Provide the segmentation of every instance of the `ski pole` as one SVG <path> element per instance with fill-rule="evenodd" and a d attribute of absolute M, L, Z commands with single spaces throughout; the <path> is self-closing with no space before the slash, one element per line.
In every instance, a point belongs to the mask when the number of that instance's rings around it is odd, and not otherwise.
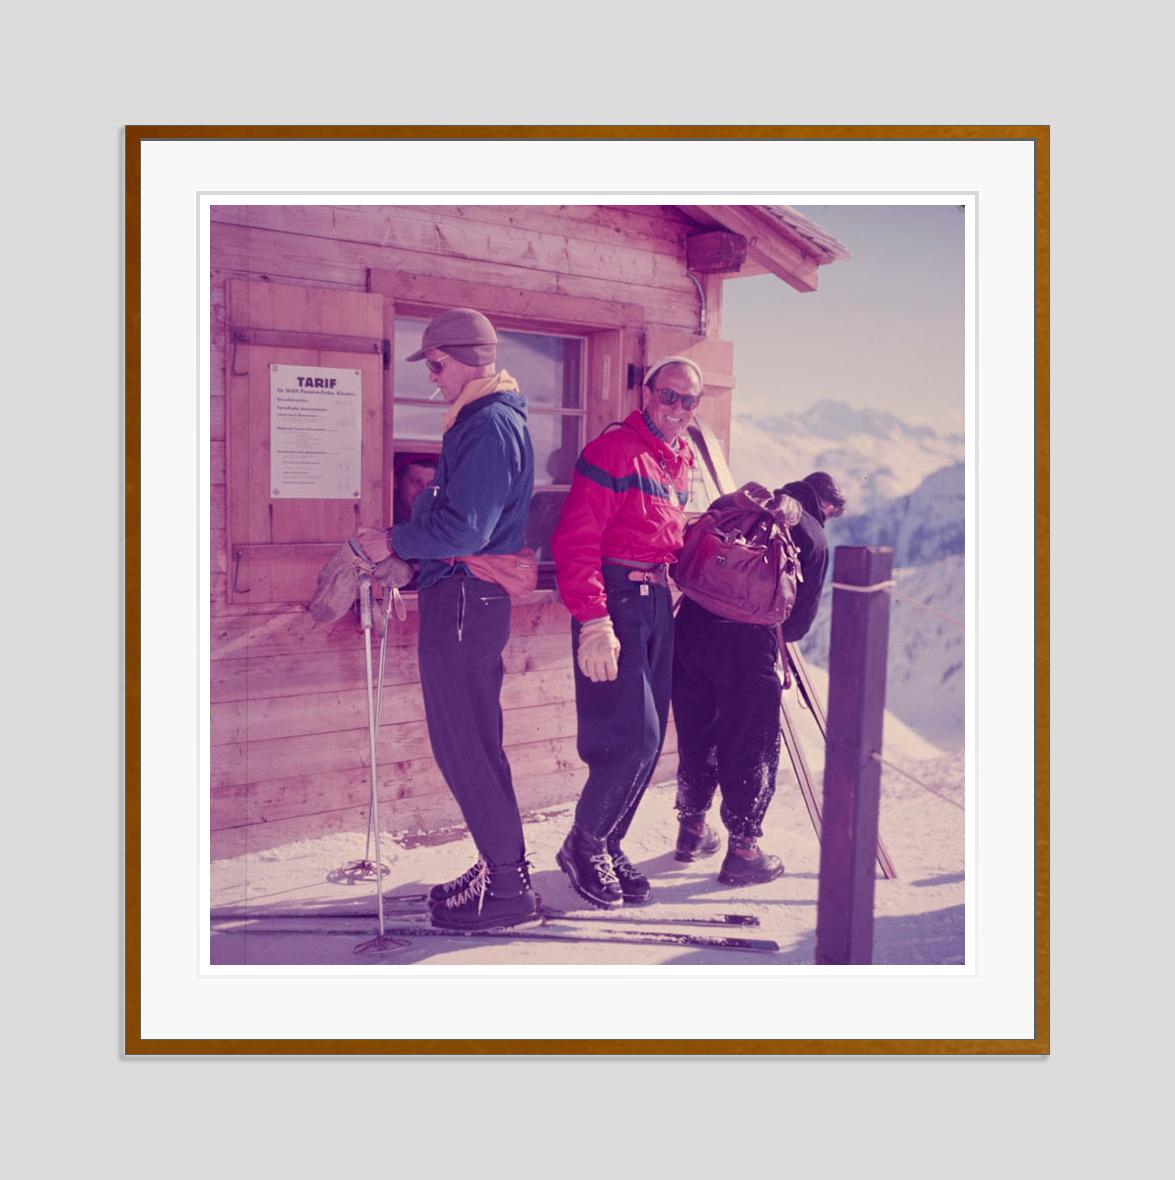
<path fill-rule="evenodd" d="M 378 803 L 377 743 L 378 709 L 373 696 L 372 653 L 371 646 L 372 609 L 370 576 L 365 574 L 360 577 L 359 586 L 360 615 L 364 633 L 364 646 L 369 725 L 370 775 L 371 783 L 369 829 L 374 828 L 375 836 L 376 862 L 375 871 L 379 932 L 377 936 L 360 944 L 353 949 L 356 954 L 372 951 L 380 951 L 409 945 L 404 939 L 389 937 L 386 932 L 383 900 L 381 838 Z M 382 701 L 382 689 L 387 619 L 386 620 L 380 659 L 380 698 Z"/>
<path fill-rule="evenodd" d="M 391 587 L 385 595 L 384 612 L 384 627 L 380 642 L 379 665 L 376 694 L 376 705 L 375 712 L 377 733 L 381 724 L 382 712 L 382 694 L 384 682 L 387 635 L 394 600 L 398 608 L 397 616 L 401 618 L 402 602 L 397 589 Z M 369 809 L 365 847 L 364 863 L 369 863 L 373 820 L 373 810 Z M 382 862 L 378 862 L 376 872 L 382 874 Z"/>
<path fill-rule="evenodd" d="M 380 940 L 384 938 L 385 926 L 384 921 L 382 879 L 382 862 L 380 844 L 380 827 L 378 811 L 377 756 L 377 718 L 373 696 L 372 654 L 371 647 L 372 613 L 371 580 L 365 573 L 359 580 L 359 590 L 361 621 L 364 633 L 364 643 L 369 725 L 371 807 L 371 825 L 374 829 L 376 854 L 376 886 Z M 383 670 L 381 645 L 381 680 Z M 386 629 L 384 639 L 386 645 Z"/>

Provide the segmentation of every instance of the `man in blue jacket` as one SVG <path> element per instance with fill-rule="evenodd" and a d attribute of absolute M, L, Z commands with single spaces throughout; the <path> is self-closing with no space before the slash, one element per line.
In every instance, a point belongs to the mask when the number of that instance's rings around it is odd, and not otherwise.
<path fill-rule="evenodd" d="M 410 520 L 389 529 L 389 546 L 401 558 L 419 561 L 419 664 L 428 732 L 435 759 L 462 812 L 480 857 L 462 876 L 431 890 L 433 924 L 463 930 L 515 925 L 539 918 L 538 903 L 529 881 L 522 828 L 508 761 L 502 746 L 502 653 L 510 633 L 511 603 L 500 585 L 472 575 L 462 556 L 512 554 L 523 548 L 525 524 L 534 482 L 534 456 L 527 425 L 526 402 L 510 374 L 497 368 L 497 336 L 488 318 L 473 309 L 461 308 L 440 313 L 424 330 L 421 348 L 406 359 L 424 361 L 449 407 L 442 421 L 442 448 L 433 485 L 416 498 Z"/>

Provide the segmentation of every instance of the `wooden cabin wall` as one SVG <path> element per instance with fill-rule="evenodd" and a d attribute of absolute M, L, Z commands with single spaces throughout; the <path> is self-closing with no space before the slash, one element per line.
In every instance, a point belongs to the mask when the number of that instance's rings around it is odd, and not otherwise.
<path fill-rule="evenodd" d="M 698 290 L 685 273 L 685 238 L 694 225 L 672 207 L 496 207 L 220 206 L 212 209 L 211 368 L 212 853 L 219 859 L 327 832 L 364 830 L 369 789 L 366 687 L 361 633 L 350 616 L 329 627 L 313 625 L 303 602 L 239 605 L 228 602 L 226 462 L 226 284 L 233 279 L 366 293 L 371 269 L 505 288 L 543 294 L 640 306 L 649 346 L 682 348 L 697 338 Z M 568 614 L 553 592 L 538 592 L 530 605 L 515 605 L 502 695 L 506 746 L 523 812 L 576 799 L 585 775 L 575 750 L 575 715 Z M 418 832 L 458 825 L 462 821 L 430 754 L 416 662 L 417 614 L 391 629 L 379 749 L 380 819 L 389 831 Z M 729 346 L 717 339 L 721 283 L 706 282 L 711 339 L 702 343 L 729 370 Z M 708 398 L 707 418 L 724 444 L 729 442 L 729 398 Z M 654 781 L 668 780 L 676 771 L 676 740 L 671 727 Z"/>

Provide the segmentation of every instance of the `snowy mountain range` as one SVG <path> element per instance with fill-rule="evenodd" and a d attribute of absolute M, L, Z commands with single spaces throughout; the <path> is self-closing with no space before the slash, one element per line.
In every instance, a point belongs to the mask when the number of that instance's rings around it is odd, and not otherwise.
<path fill-rule="evenodd" d="M 894 567 L 904 567 L 934 561 L 942 557 L 966 552 L 964 520 L 965 464 L 957 463 L 930 474 L 910 494 L 876 504 L 871 510 L 860 514 L 851 514 L 828 522 L 827 531 L 830 545 L 882 545 L 894 548 Z"/>
<path fill-rule="evenodd" d="M 855 408 L 841 402 L 823 401 L 799 414 L 766 415 L 735 409 L 732 417 L 730 466 L 737 483 L 755 480 L 773 488 L 817 469 L 831 473 L 847 496 L 849 513 L 867 512 L 879 504 L 912 493 L 925 478 L 939 469 L 964 462 L 964 438 L 954 434 L 939 435 L 932 427 L 911 425 L 885 411 Z"/>
<path fill-rule="evenodd" d="M 736 411 L 732 420 L 730 467 L 737 482 L 754 479 L 773 487 L 816 470 L 827 471 L 838 481 L 848 500 L 847 515 L 828 524 L 829 549 L 839 545 L 884 545 L 893 548 L 896 584 L 891 610 L 886 708 L 932 743 L 947 751 L 962 748 L 964 735 L 964 634 L 962 625 L 965 597 L 964 442 L 959 435 L 941 435 L 928 426 L 913 426 L 884 411 L 856 409 L 840 402 L 822 402 L 800 414 L 765 416 Z M 816 623 L 801 645 L 806 658 L 818 666 L 827 667 L 832 595 L 826 582 L 825 599 Z"/>

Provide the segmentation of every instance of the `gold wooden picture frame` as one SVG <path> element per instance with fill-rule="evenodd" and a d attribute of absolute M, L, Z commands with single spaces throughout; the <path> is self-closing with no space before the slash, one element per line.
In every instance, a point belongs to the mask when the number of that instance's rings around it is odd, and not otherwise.
<path fill-rule="evenodd" d="M 583 1055 L 1041 1055 L 1049 1052 L 1049 128 L 1044 126 L 128 126 L 126 129 L 126 525 L 125 1052 L 132 1055 L 210 1054 Z M 1021 1018 L 1013 1036 L 993 1019 L 994 1032 L 933 1038 L 855 1035 L 725 1036 L 709 1034 L 682 1040 L 670 1035 L 618 1037 L 454 1035 L 437 1021 L 422 1021 L 417 1035 L 368 1037 L 317 1027 L 312 1035 L 250 1035 L 250 1030 L 225 1031 L 212 998 L 228 976 L 202 976 L 202 951 L 172 951 L 165 987 L 150 932 L 159 929 L 161 892 L 167 891 L 176 925 L 185 932 L 202 920 L 199 890 L 190 886 L 198 865 L 183 862 L 188 830 L 166 828 L 153 805 L 155 792 L 192 789 L 202 794 L 197 768 L 184 766 L 169 785 L 144 777 L 144 743 L 159 739 L 143 727 L 143 703 L 163 688 L 151 673 L 141 625 L 146 596 L 151 593 L 143 562 L 152 562 L 156 543 L 144 525 L 144 507 L 159 502 L 157 468 L 143 461 L 163 440 L 151 402 L 161 396 L 154 361 L 145 359 L 144 346 L 157 343 L 160 292 L 144 284 L 147 253 L 160 235 L 182 236 L 197 273 L 206 266 L 192 196 L 225 192 L 224 205 L 234 205 L 240 192 L 258 191 L 265 187 L 253 179 L 246 186 L 228 182 L 234 171 L 183 151 L 220 145 L 369 144 L 402 147 L 406 152 L 436 145 L 523 144 L 540 153 L 546 144 L 577 144 L 585 153 L 608 144 L 704 149 L 708 145 L 758 145 L 764 152 L 781 145 L 889 145 L 896 154 L 910 144 L 1019 145 L 1031 153 L 1030 185 L 1017 195 L 1030 212 L 1032 234 L 1023 249 L 1016 245 L 1020 266 L 1029 268 L 1031 290 L 1018 291 L 1030 321 L 1018 325 L 1031 342 L 1026 360 L 1016 353 L 1024 387 L 1032 389 L 1031 471 L 1021 471 L 1035 498 L 1032 603 L 1018 604 L 1032 616 L 1032 683 L 1024 686 L 1033 713 L 1030 764 L 1018 769 L 1032 783 L 1031 830 L 1017 833 L 1032 860 L 1021 865 L 1008 903 L 1026 918 L 1032 933 L 1029 965 L 1006 982 Z M 282 544 L 270 544 L 271 534 L 246 532 L 252 526 L 244 513 L 229 522 L 220 571 L 226 601 L 242 602 L 256 585 L 276 601 L 304 601 L 326 550 L 269 508 L 265 528 L 277 520 Z M 285 336 L 278 324 L 236 313 L 250 298 L 249 283 L 238 278 L 225 296 L 231 322 L 222 336 L 261 356 L 316 344 L 319 357 L 341 347 L 341 339 L 356 355 L 371 344 L 371 356 L 358 362 L 370 369 L 370 382 L 384 381 L 383 397 L 390 408 L 389 379 L 380 376 L 379 342 L 395 334 L 377 300 L 355 312 L 362 330 L 347 331 L 313 317 Z M 640 368 L 638 308 L 617 306 L 590 326 L 593 346 L 584 351 L 585 382 Z M 471 285 L 460 278 L 432 280 L 433 288 L 399 278 L 374 266 L 368 289 L 420 317 L 429 307 L 472 303 Z M 574 289 L 561 296 L 568 304 L 564 321 L 549 309 L 517 304 L 518 293 L 502 290 L 501 312 L 507 324 L 536 324 L 553 332 L 598 312 L 576 306 Z M 580 987 L 601 975 L 600 986 L 611 987 L 603 968 L 535 973 L 525 987 L 542 991 L 541 1005 L 553 1006 L 575 981 Z M 362 493 L 354 506 L 375 524 L 390 524 L 391 499 L 377 477 L 368 478 L 374 462 L 364 451 Z M 172 399 L 199 398 L 197 367 L 209 363 L 198 329 L 193 329 L 180 368 L 205 351 L 192 376 L 165 391 Z M 316 987 L 313 965 L 261 971 L 248 985 L 260 990 L 298 979 L 297 986 Z M 189 165 L 167 192 L 186 194 L 185 209 L 154 182 L 162 163 L 147 159 L 153 148 L 167 147 L 166 168 Z M 379 440 L 388 456 L 429 446 L 417 438 L 400 445 L 391 437 L 390 412 Z M 612 406 L 583 410 L 594 432 L 617 414 Z M 736 989 L 747 984 L 737 971 L 715 972 L 716 988 Z M 329 988 L 359 988 L 362 967 L 338 974 Z M 982 189 L 974 192 L 980 237 L 988 233 L 984 217 L 989 199 Z M 189 798 L 188 816 L 207 823 L 209 798 Z M 476 970 L 444 982 L 447 989 L 477 988 Z M 172 1018 L 171 991 L 191 1005 L 191 1019 Z M 392 1004 L 397 988 L 409 993 L 403 976 L 388 976 L 381 984 Z M 707 428 L 729 441 L 729 411 Z M 900 986 L 899 973 L 878 971 L 877 986 Z M 982 287 L 974 286 L 971 322 L 985 306 Z M 307 186 L 354 193 L 331 177 Z M 725 363 L 716 351 L 706 353 L 707 376 Z M 985 873 L 985 843 L 967 870 Z M 228 382 L 237 371 L 233 357 L 219 357 Z M 686 346 L 668 333 L 657 353 Z M 168 845 L 166 881 L 160 857 L 145 852 Z M 923 171 L 914 182 L 922 192 L 933 187 Z M 753 983 L 757 1003 L 768 985 L 761 977 Z M 998 328 L 990 329 L 985 345 L 999 347 Z M 697 184 L 696 178 L 674 177 L 674 188 Z M 200 717 L 183 718 L 183 724 L 200 731 Z M 184 326 L 170 328 L 169 339 L 183 338 Z M 547 1011 L 542 1026 L 559 1025 Z M 976 395 L 982 401 L 985 387 L 977 380 Z M 210 700 L 197 702 L 206 717 Z"/>

